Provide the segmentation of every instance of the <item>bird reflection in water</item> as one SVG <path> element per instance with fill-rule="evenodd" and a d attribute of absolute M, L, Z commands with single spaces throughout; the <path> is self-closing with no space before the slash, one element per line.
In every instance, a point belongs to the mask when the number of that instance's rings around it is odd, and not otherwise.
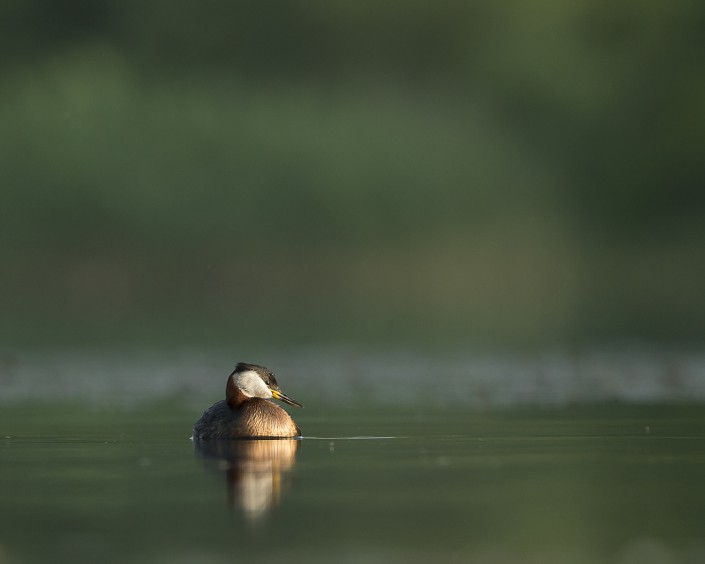
<path fill-rule="evenodd" d="M 293 438 L 282 438 L 278 439 L 238 439 L 228 440 L 194 441 L 194 449 L 196 454 L 211 462 L 214 468 L 226 474 L 228 504 L 232 509 L 239 508 L 250 521 L 257 521 L 267 514 L 269 510 L 278 505 L 283 486 L 286 482 L 287 474 L 293 469 L 300 440 Z"/>

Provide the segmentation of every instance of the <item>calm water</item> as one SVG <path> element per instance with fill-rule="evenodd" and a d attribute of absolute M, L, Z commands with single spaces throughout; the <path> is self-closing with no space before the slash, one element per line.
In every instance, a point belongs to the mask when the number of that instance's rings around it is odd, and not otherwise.
<path fill-rule="evenodd" d="M 437 561 L 492 563 L 527 562 L 697 562 L 705 560 L 705 408 L 695 405 L 570 407 L 547 409 L 522 408 L 481 410 L 404 407 L 395 409 L 360 404 L 338 411 L 315 401 L 294 413 L 307 438 L 297 441 L 246 441 L 226 452 L 197 453 L 189 439 L 190 427 L 201 409 L 163 401 L 127 409 L 88 409 L 63 404 L 45 407 L 26 404 L 3 406 L 0 415 L 0 562 L 229 562 L 248 556 L 260 562 L 418 562 Z"/>

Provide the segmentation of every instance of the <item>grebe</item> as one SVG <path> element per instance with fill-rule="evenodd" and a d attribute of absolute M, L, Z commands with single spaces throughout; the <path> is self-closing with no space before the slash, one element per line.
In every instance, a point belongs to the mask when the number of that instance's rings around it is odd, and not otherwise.
<path fill-rule="evenodd" d="M 194 425 L 192 438 L 196 441 L 214 439 L 230 439 L 260 437 L 297 437 L 301 435 L 300 430 L 286 411 L 267 399 L 274 398 L 293 406 L 304 407 L 281 392 L 273 373 L 265 367 L 241 362 L 228 377 L 226 388 L 226 399 L 218 402 L 211 406 Z"/>

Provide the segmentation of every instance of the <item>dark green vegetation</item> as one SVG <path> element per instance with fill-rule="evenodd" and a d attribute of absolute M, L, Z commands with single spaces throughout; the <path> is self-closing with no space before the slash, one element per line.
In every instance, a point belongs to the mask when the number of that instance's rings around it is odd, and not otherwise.
<path fill-rule="evenodd" d="M 697 561 L 703 558 L 701 540 L 705 517 L 703 434 L 705 415 L 702 406 L 576 406 L 562 410 L 527 409 L 498 411 L 383 409 L 373 406 L 325 413 L 301 411 L 298 420 L 308 437 L 301 442 L 293 471 L 284 478 L 280 505 L 258 522 L 247 522 L 239 511 L 228 510 L 225 473 L 193 455 L 187 431 L 198 413 L 174 403 L 162 403 L 134 410 L 95 410 L 63 405 L 3 407 L 0 418 L 0 452 L 0 549 L 9 562 L 106 562 L 229 561 L 256 556 L 258 561 L 329 562 L 332 555 L 342 560 L 415 561 L 456 558 L 460 562 L 517 562 L 615 562 L 644 550 L 666 562 Z M 385 440 L 346 440 L 355 435 L 395 436 Z"/>
<path fill-rule="evenodd" d="M 705 338 L 705 194 L 703 190 L 705 6 L 697 1 L 588 3 L 458 2 L 249 2 L 178 5 L 168 2 L 47 2 L 6 1 L 0 9 L 0 264 L 0 341 L 7 344 L 132 342 L 148 344 L 233 342 L 244 337 L 256 341 L 375 340 L 531 344 L 642 339 L 677 341 Z"/>

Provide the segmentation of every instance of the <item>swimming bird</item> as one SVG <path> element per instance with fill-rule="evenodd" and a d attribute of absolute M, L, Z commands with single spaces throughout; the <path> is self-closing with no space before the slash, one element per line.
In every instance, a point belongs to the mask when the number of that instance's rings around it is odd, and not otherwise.
<path fill-rule="evenodd" d="M 229 376 L 226 385 L 226 399 L 216 403 L 206 410 L 194 426 L 192 438 L 196 441 L 215 439 L 230 439 L 260 437 L 297 437 L 301 435 L 300 430 L 286 411 L 268 400 L 273 398 L 293 406 L 304 407 L 281 392 L 273 373 L 263 366 L 240 362 Z"/>

